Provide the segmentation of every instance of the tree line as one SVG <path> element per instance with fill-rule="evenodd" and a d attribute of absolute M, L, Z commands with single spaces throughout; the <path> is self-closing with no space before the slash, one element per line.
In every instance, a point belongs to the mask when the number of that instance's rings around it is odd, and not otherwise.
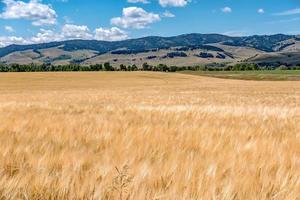
<path fill-rule="evenodd" d="M 300 70 L 300 66 L 290 66 L 282 65 L 278 67 L 268 66 L 261 66 L 257 64 L 249 63 L 240 63 L 232 65 L 216 63 L 209 64 L 205 65 L 193 66 L 184 66 L 180 67 L 176 66 L 168 66 L 165 64 L 160 64 L 156 66 L 150 65 L 147 63 L 142 64 L 142 66 L 138 66 L 134 64 L 125 66 L 127 65 L 122 64 L 118 67 L 113 67 L 109 62 L 105 62 L 107 63 L 101 64 L 89 65 L 87 66 L 76 64 L 59 65 L 43 64 L 40 65 L 36 64 L 23 65 L 17 64 L 0 64 L 0 72 L 47 72 L 80 71 L 151 71 L 172 72 L 189 70 L 192 71 L 243 71 L 266 70 L 276 70 L 274 69 L 283 70 Z"/>

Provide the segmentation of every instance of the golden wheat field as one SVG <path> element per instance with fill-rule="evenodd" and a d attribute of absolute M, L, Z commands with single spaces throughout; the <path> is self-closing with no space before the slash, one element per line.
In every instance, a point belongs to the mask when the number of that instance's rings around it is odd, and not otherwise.
<path fill-rule="evenodd" d="M 101 73 L 14 73 L 0 74 L 0 199 L 57 200 L 64 199 L 79 200 L 83 199 L 150 200 L 279 200 L 300 200 L 300 82 L 279 82 L 229 80 L 171 73 L 121 72 Z"/>

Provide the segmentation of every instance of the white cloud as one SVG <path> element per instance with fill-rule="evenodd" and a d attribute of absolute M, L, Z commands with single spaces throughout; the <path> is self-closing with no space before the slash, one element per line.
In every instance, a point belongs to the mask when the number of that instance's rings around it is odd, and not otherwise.
<path fill-rule="evenodd" d="M 232 11 L 233 10 L 229 7 L 225 7 L 221 9 L 223 11 L 221 12 L 227 13 L 231 13 Z"/>
<path fill-rule="evenodd" d="M 8 32 L 14 32 L 14 31 L 13 27 L 9 26 L 5 26 L 4 29 Z"/>
<path fill-rule="evenodd" d="M 146 28 L 148 24 L 154 23 L 155 22 L 160 21 L 160 17 L 158 14 L 150 13 L 146 12 L 144 9 L 137 7 L 129 7 L 123 9 L 123 16 L 121 17 L 112 18 L 111 20 L 111 24 L 121 27 L 126 28 L 132 28 L 139 29 Z"/>
<path fill-rule="evenodd" d="M 68 39 L 92 39 L 93 37 L 88 27 L 84 25 L 82 26 L 75 25 L 71 24 L 67 24 L 63 26 L 62 30 L 62 34 L 63 38 Z"/>
<path fill-rule="evenodd" d="M 64 39 L 63 35 L 56 33 L 52 30 L 50 30 L 40 29 L 40 32 L 35 36 L 29 39 L 30 43 L 45 43 L 55 41 L 59 41 Z"/>
<path fill-rule="evenodd" d="M 142 3 L 146 4 L 151 3 L 147 0 L 127 0 L 128 3 Z"/>
<path fill-rule="evenodd" d="M 35 35 L 35 36 L 27 38 L 14 36 L 8 36 L 0 37 L 0 47 L 9 46 L 7 45 L 15 44 L 22 45 L 31 44 L 44 43 L 56 41 L 60 41 L 65 39 L 61 33 L 56 33 L 52 30 L 50 30 L 40 29 L 40 32 Z"/>
<path fill-rule="evenodd" d="M 116 41 L 128 39 L 128 36 L 126 32 L 116 27 L 113 27 L 109 29 L 101 28 L 102 27 L 95 29 L 95 39 L 99 40 L 110 41 Z"/>
<path fill-rule="evenodd" d="M 49 25 L 55 24 L 57 16 L 55 10 L 54 11 L 50 5 L 43 4 L 38 0 L 31 0 L 28 2 L 19 1 L 11 0 L 2 0 L 2 1 L 5 5 L 4 12 L 0 14 L 0 18 L 7 19 L 22 19 L 31 20 L 34 26 Z"/>
<path fill-rule="evenodd" d="M 221 34 L 234 37 L 249 36 L 249 32 L 248 31 L 240 30 L 231 30 L 233 31 L 228 31 Z"/>
<path fill-rule="evenodd" d="M 259 8 L 257 12 L 260 14 L 264 14 L 265 13 L 264 9 L 260 8 L 260 10 Z"/>
<path fill-rule="evenodd" d="M 116 41 L 128 39 L 128 34 L 124 31 L 116 27 L 113 27 L 109 29 L 101 28 L 102 27 L 95 29 L 92 34 L 87 26 L 83 25 L 82 26 L 70 24 L 65 24 L 60 31 L 42 29 L 34 36 L 26 38 L 22 37 L 12 36 L 0 36 L 0 47 L 7 46 L 13 44 L 18 44 L 23 45 L 30 44 L 45 43 L 49 42 L 69 40 L 73 39 L 77 39 L 92 40 L 90 39 L 109 41 Z"/>
<path fill-rule="evenodd" d="M 163 7 L 168 7 L 166 6 L 175 7 L 183 7 L 187 5 L 191 0 L 159 0 L 159 4 Z"/>
<path fill-rule="evenodd" d="M 273 14 L 275 15 L 282 16 L 293 15 L 300 14 L 300 8 L 295 8 L 297 9 L 293 9 L 285 11 L 278 13 Z"/>
<path fill-rule="evenodd" d="M 285 19 L 279 20 L 267 22 L 267 24 L 271 24 L 286 23 L 295 22 L 296 21 L 300 21 L 300 17 L 293 17 L 295 18 Z"/>
<path fill-rule="evenodd" d="M 175 15 L 169 11 L 165 11 L 163 14 L 163 18 L 164 17 L 172 18 L 176 16 Z"/>
<path fill-rule="evenodd" d="M 12 44 L 27 44 L 27 42 L 23 37 L 9 36 L 0 36 L 0 47 L 2 47 Z"/>

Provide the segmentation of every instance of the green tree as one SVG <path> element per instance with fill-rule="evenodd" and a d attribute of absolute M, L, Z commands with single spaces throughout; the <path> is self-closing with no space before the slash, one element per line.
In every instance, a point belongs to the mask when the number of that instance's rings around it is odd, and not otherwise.
<path fill-rule="evenodd" d="M 105 71 L 114 71 L 114 68 L 109 64 L 111 63 L 108 62 L 104 63 L 104 67 Z"/>
<path fill-rule="evenodd" d="M 164 72 L 169 71 L 169 69 L 167 65 L 163 64 L 159 64 L 157 67 L 159 71 L 163 71 Z"/>
<path fill-rule="evenodd" d="M 138 68 L 134 63 L 131 68 L 133 72 L 134 71 L 138 71 Z"/>
<path fill-rule="evenodd" d="M 150 65 L 149 67 L 148 63 L 143 63 L 142 68 L 144 71 L 149 71 L 150 69 Z"/>
<path fill-rule="evenodd" d="M 120 70 L 123 71 L 127 71 L 127 69 L 125 65 L 123 64 L 120 65 Z"/>

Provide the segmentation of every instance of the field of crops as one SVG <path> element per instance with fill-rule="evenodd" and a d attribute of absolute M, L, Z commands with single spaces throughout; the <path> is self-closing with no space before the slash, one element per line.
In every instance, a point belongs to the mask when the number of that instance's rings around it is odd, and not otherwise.
<path fill-rule="evenodd" d="M 300 81 L 250 81 L 221 79 L 173 73 L 129 72 L 100 72 L 97 73 L 0 73 L 0 199 L 28 199 L 32 200 L 49 199 L 106 199 L 129 200 L 247 200 L 300 200 Z"/>

